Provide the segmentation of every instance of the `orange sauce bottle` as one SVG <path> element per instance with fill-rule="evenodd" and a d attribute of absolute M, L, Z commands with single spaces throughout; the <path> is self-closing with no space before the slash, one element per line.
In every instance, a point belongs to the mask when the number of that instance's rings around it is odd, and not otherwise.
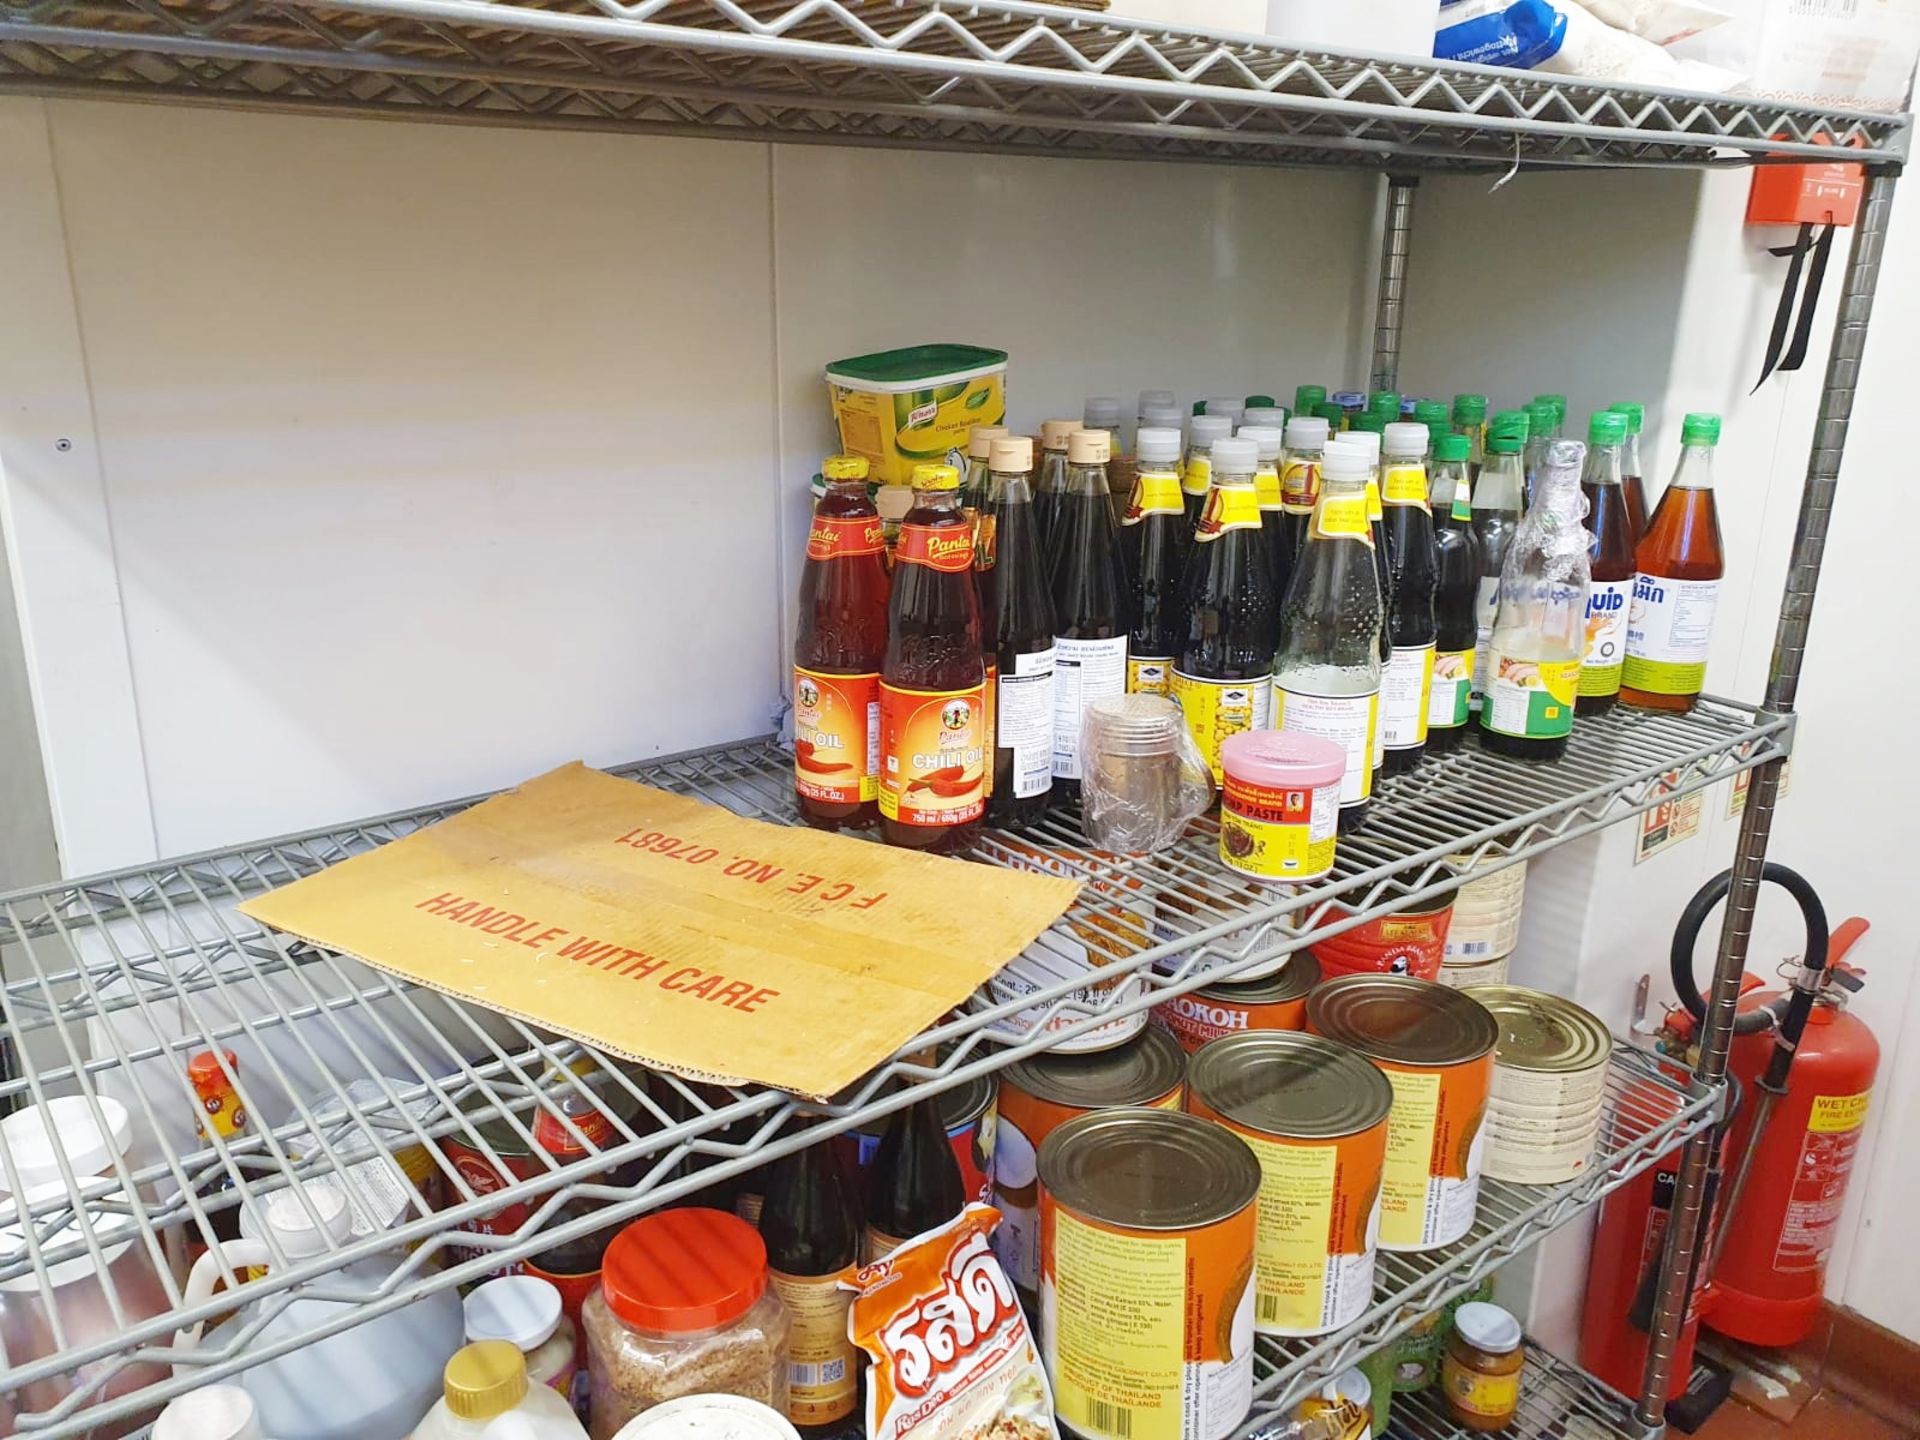
<path fill-rule="evenodd" d="M 1724 554 L 1713 491 L 1712 456 L 1722 428 L 1719 415 L 1696 413 L 1685 416 L 1682 432 L 1682 455 L 1674 479 L 1662 495 L 1637 546 L 1634 586 L 1629 608 L 1626 652 L 1620 698 L 1627 705 L 1680 712 L 1689 711 L 1703 688 L 1713 622 L 1725 569 Z"/>

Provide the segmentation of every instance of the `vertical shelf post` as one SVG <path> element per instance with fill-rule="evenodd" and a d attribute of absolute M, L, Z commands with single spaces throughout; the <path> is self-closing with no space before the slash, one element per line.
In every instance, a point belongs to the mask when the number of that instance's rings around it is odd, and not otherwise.
<path fill-rule="evenodd" d="M 1410 175 L 1393 175 L 1388 178 L 1387 205 L 1381 245 L 1369 389 L 1392 391 L 1399 389 L 1397 383 L 1407 265 L 1413 219 L 1413 200 L 1418 178 Z"/>
<path fill-rule="evenodd" d="M 1793 708 L 1893 199 L 1898 167 L 1881 166 L 1869 172 L 1865 197 L 1849 255 L 1771 659 L 1765 711 L 1785 714 Z M 1717 1086 L 1724 1081 L 1733 1023 L 1778 793 L 1782 761 L 1775 759 L 1755 768 L 1738 838 L 1696 1074 L 1700 1080 Z M 1677 1343 L 1691 1297 L 1714 1132 L 1707 1131 L 1686 1145 L 1670 1217 L 1659 1293 L 1637 1418 L 1650 1428 L 1661 1426 Z"/>

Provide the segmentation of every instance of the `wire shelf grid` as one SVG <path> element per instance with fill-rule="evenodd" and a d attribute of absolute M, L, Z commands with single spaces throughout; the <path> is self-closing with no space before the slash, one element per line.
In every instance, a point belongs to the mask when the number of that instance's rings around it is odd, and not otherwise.
<path fill-rule="evenodd" d="M 43 1353 L 15 1357 L 3 1383 L 27 1398 L 19 1429 L 59 1440 L 492 1270 L 702 1189 L 828 1134 L 874 1124 L 899 1107 L 1143 1013 L 1153 1004 L 1285 956 L 1313 939 L 1451 892 L 1473 864 L 1484 874 L 1785 753 L 1792 720 L 1716 699 L 1685 716 L 1620 713 L 1583 724 L 1563 762 L 1533 766 L 1468 749 L 1384 782 L 1365 830 L 1343 840 L 1336 874 L 1294 895 L 1249 885 L 1220 864 L 1211 821 L 1158 857 L 1112 857 L 1088 851 L 1069 810 L 1029 837 L 984 834 L 974 857 L 1001 864 L 1040 864 L 1089 881 L 1078 904 L 1010 972 L 1020 983 L 976 999 L 826 1105 L 755 1087 L 710 1085 L 606 1061 L 599 1081 L 572 1075 L 578 1044 L 384 976 L 349 958 L 264 930 L 235 911 L 237 901 L 433 823 L 471 800 L 0 897 L 0 1016 L 11 1055 L 0 1090 L 6 1108 L 78 1094 L 104 1130 L 108 1105 L 124 1105 L 145 1142 L 100 1177 L 78 1176 L 64 1160 L 52 1195 L 33 1192 L 0 1248 L 0 1283 L 47 1289 L 57 1268 L 86 1257 L 97 1269 L 132 1246 L 156 1274 L 165 1302 L 143 1315 L 113 1296 L 111 1326 L 53 1334 Z M 1388 1260 L 1383 1283 L 1434 1302 L 1593 1199 L 1620 1161 L 1565 1194 L 1489 1187 L 1480 1230 L 1437 1263 Z M 365 1230 L 304 1259 L 277 1250 L 261 1208 L 293 1177 L 368 1176 L 402 1198 L 387 1230 Z M 790 758 L 764 739 L 652 762 L 622 772 L 754 816 L 792 823 Z M 233 1209 L 249 1214 L 275 1258 L 264 1277 L 248 1280 L 249 1326 L 215 1329 L 191 1352 L 173 1345 L 174 1330 L 230 1311 L 231 1297 L 189 1298 L 174 1269 L 183 1239 L 204 1237 Z M 186 1061 L 210 1048 L 255 1123 L 240 1137 L 198 1133 Z M 1353 1335 L 1273 1355 L 1264 1391 L 1274 1395 L 1343 1353 Z M 255 1344 L 262 1327 L 296 1298 L 339 1300 L 339 1314 L 301 1335 Z M 342 1283 L 340 1270 L 404 1243 L 417 1247 L 374 1286 Z M 115 1379 L 154 1363 L 179 1366 L 172 1379 L 139 1397 L 114 1394 Z M 563 1162 L 533 1141 L 540 1122 L 562 1125 L 583 1153 Z M 0 1183 L 22 1195 L 22 1174 L 0 1146 Z M 1365 1320 L 1369 1344 L 1396 1330 L 1395 1314 Z M 1694 1095 L 1674 1111 L 1684 1126 L 1709 1102 Z M 1651 1160 L 1651 1139 L 1626 1158 Z"/>
<path fill-rule="evenodd" d="M 1900 161 L 1909 143 L 1904 117 L 1636 87 L 1405 57 L 1372 58 L 1276 45 L 1265 37 L 1173 27 L 1012 0 L 552 0 L 0 0 L 0 89 L 511 124 L 676 132 L 800 141 L 1190 160 L 1497 169 L 1513 164 L 1696 165 L 1832 154 L 1828 146 L 1852 147 L 1867 161 Z"/>

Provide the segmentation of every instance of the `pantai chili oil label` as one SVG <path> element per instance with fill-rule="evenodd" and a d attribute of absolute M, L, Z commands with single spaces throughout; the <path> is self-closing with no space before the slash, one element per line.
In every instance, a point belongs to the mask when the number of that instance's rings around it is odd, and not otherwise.
<path fill-rule="evenodd" d="M 1412 1068 L 1378 1061 L 1394 1090 L 1383 1176 L 1379 1242 L 1385 1249 L 1407 1251 L 1429 1250 L 1460 1240 L 1470 1229 L 1474 1220 L 1482 1168 L 1483 1126 L 1493 1064 L 1493 1055 L 1443 1069 Z"/>
<path fill-rule="evenodd" d="M 876 673 L 853 675 L 830 674 L 796 667 L 794 674 L 796 790 L 809 798 L 829 803 L 855 804 L 876 799 L 879 787 L 880 676 Z"/>
<path fill-rule="evenodd" d="M 878 800 L 883 816 L 900 824 L 934 827 L 957 825 L 977 820 L 984 811 L 985 739 L 984 686 L 936 691 L 896 687 L 882 682 L 879 687 L 882 764 Z"/>
<path fill-rule="evenodd" d="M 884 525 L 877 516 L 816 516 L 812 519 L 806 557 L 811 560 L 824 560 L 884 553 Z"/>

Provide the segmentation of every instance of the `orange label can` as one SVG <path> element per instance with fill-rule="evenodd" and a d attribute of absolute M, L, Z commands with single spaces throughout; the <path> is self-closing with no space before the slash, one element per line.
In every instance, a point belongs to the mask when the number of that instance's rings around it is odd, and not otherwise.
<path fill-rule="evenodd" d="M 1226 1125 L 1248 1143 L 1261 1167 L 1256 1256 L 1255 1327 L 1262 1333 L 1283 1336 L 1322 1335 L 1357 1321 L 1372 1302 L 1380 1197 L 1393 1092 L 1384 1075 L 1361 1055 L 1320 1037 L 1288 1032 L 1232 1035 L 1207 1044 L 1192 1058 L 1188 1111 Z"/>
<path fill-rule="evenodd" d="M 1233 1034 L 1262 1031 L 1304 1031 L 1307 993 L 1321 976 L 1312 952 L 1303 951 L 1293 954 L 1279 973 L 1256 980 L 1229 982 L 1206 987 L 1161 1003 L 1153 1009 L 1153 1022 L 1170 1032 L 1190 1056 L 1210 1041 Z"/>
<path fill-rule="evenodd" d="M 1323 982 L 1308 1000 L 1308 1029 L 1360 1052 L 1383 1071 L 1394 1090 L 1382 1184 L 1379 1245 L 1392 1251 L 1425 1251 L 1451 1244 L 1466 1236 L 1474 1222 L 1482 1169 L 1485 1122 L 1500 1026 L 1491 1013 L 1466 991 L 1406 976 L 1354 974 Z"/>
<path fill-rule="evenodd" d="M 1224 1440 L 1250 1413 L 1253 1397 L 1253 1263 L 1260 1167 L 1244 1140 L 1216 1122 L 1177 1112 L 1127 1108 L 1083 1116 L 1057 1128 L 1040 1151 L 1042 1258 L 1040 1304 L 1042 1348 L 1060 1421 L 1086 1440 Z M 1111 1147 L 1126 1148 L 1130 1161 L 1124 1185 L 1114 1184 Z"/>

